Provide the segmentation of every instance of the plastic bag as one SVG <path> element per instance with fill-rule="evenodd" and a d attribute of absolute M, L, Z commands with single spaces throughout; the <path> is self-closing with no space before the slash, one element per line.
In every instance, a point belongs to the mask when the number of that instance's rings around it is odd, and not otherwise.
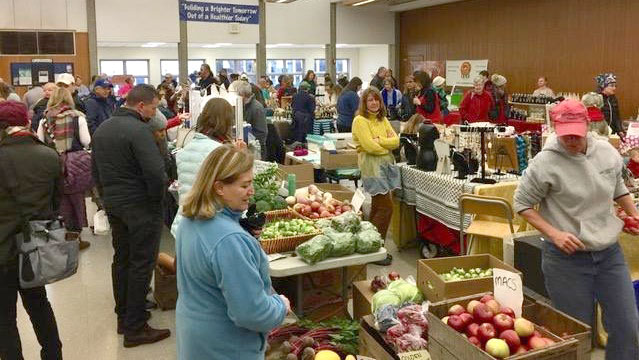
<path fill-rule="evenodd" d="M 330 253 L 330 257 L 340 257 L 350 255 L 354 253 L 356 249 L 356 243 L 353 238 L 353 234 L 346 232 L 335 232 L 326 235 L 332 240 L 332 249 Z"/>
<path fill-rule="evenodd" d="M 397 312 L 398 306 L 391 304 L 385 304 L 378 309 L 375 313 L 376 324 L 381 332 L 386 332 L 393 327 L 400 323 L 397 317 Z M 398 331 L 398 329 L 395 330 Z"/>
<path fill-rule="evenodd" d="M 332 243 L 331 239 L 327 236 L 323 235 L 318 235 L 313 238 L 301 244 L 296 248 L 296 252 L 303 260 L 312 265 L 329 257 L 332 249 Z"/>
<path fill-rule="evenodd" d="M 358 215 L 351 211 L 338 215 L 332 218 L 332 227 L 340 232 L 349 232 L 355 234 L 360 230 L 360 219 Z"/>
<path fill-rule="evenodd" d="M 356 252 L 363 254 L 377 252 L 383 244 L 383 241 L 380 234 L 375 230 L 366 230 L 359 232 L 356 236 Z"/>
<path fill-rule="evenodd" d="M 93 220 L 94 228 L 94 235 L 108 235 L 111 229 L 106 212 L 104 210 L 100 210 L 95 213 Z"/>
<path fill-rule="evenodd" d="M 321 229 L 330 228 L 331 228 L 332 224 L 332 221 L 329 219 L 320 219 L 315 222 L 316 227 Z"/>
<path fill-rule="evenodd" d="M 394 339 L 393 344 L 395 348 L 398 353 L 422 350 L 427 349 L 429 343 L 422 337 L 416 336 L 410 333 L 406 333 L 400 337 Z"/>
<path fill-rule="evenodd" d="M 420 328 L 421 330 L 419 333 L 420 337 L 423 332 L 428 332 L 428 321 L 426 317 L 426 314 L 423 310 L 422 305 L 414 305 L 406 306 L 398 310 L 397 315 L 399 320 L 403 325 L 407 326 L 414 325 Z"/>
<path fill-rule="evenodd" d="M 373 295 L 371 302 L 371 309 L 373 314 L 377 315 L 378 310 L 385 305 L 393 305 L 397 307 L 401 304 L 401 299 L 394 293 L 388 290 L 381 290 Z"/>
<path fill-rule="evenodd" d="M 360 231 L 369 230 L 376 230 L 377 232 L 377 229 L 375 225 L 368 221 L 361 221 L 360 226 Z"/>

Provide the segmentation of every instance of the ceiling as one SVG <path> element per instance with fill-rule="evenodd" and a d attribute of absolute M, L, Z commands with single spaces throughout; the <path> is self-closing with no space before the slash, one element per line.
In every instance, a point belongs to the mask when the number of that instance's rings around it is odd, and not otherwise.
<path fill-rule="evenodd" d="M 377 4 L 378 5 L 384 3 L 388 5 L 389 11 L 394 11 L 394 12 L 411 10 L 426 7 L 434 6 L 442 4 L 462 1 L 464 0 L 329 0 L 332 2 L 341 4 L 347 6 L 352 6 L 356 4 L 364 2 L 362 6 Z M 273 3 L 290 3 L 298 0 L 266 0 L 266 2 Z"/>

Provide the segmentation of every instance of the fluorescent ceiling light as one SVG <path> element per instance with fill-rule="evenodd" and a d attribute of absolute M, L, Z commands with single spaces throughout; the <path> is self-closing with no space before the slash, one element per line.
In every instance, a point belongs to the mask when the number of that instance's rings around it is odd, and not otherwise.
<path fill-rule="evenodd" d="M 347 44 L 336 44 L 336 48 L 344 48 L 350 46 Z"/>
<path fill-rule="evenodd" d="M 275 2 L 279 3 L 283 3 L 287 1 L 288 0 L 278 0 Z"/>
<path fill-rule="evenodd" d="M 142 45 L 140 46 L 143 47 L 156 47 L 167 44 L 163 42 L 149 42 Z"/>
<path fill-rule="evenodd" d="M 358 6 L 370 3 L 376 0 L 364 0 L 353 4 L 352 6 Z"/>
<path fill-rule="evenodd" d="M 231 43 L 216 43 L 214 44 L 208 44 L 201 46 L 204 48 L 216 48 L 226 46 L 230 46 L 233 44 Z"/>

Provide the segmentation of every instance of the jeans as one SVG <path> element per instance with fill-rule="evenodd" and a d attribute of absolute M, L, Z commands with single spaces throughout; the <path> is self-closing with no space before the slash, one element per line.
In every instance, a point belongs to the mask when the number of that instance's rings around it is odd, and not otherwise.
<path fill-rule="evenodd" d="M 41 348 L 41 359 L 52 360 L 62 359 L 62 345 L 60 341 L 55 317 L 47 297 L 45 287 L 40 287 L 25 289 L 19 288 L 18 271 L 18 264 L 12 266 L 0 267 L 0 360 L 23 360 L 22 349 L 16 321 L 17 313 L 17 294 L 20 293 L 23 305 L 30 318 L 32 325 Z"/>
<path fill-rule="evenodd" d="M 112 267 L 112 278 L 115 303 L 115 310 L 119 322 L 123 322 L 125 333 L 131 333 L 140 330 L 146 323 L 145 303 L 153 271 L 157 261 L 163 221 L 160 205 L 153 209 L 143 206 L 119 207 L 111 208 L 106 204 L 108 218 L 112 229 L 112 241 L 114 252 Z"/>
<path fill-rule="evenodd" d="M 601 251 L 587 252 L 578 252 L 572 255 L 566 255 L 553 244 L 546 241 L 543 248 L 542 269 L 544 274 L 546 287 L 553 303 L 556 308 L 592 326 L 594 322 L 595 301 L 599 302 L 603 310 L 603 320 L 609 335 L 606 351 L 606 360 L 639 359 L 639 317 L 632 282 L 620 245 L 617 243 Z"/>

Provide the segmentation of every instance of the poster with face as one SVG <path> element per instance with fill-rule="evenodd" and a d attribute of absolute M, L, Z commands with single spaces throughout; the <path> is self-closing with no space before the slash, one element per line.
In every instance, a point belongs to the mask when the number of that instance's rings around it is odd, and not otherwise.
<path fill-rule="evenodd" d="M 445 61 L 411 61 L 411 67 L 413 72 L 418 71 L 425 71 L 430 75 L 431 79 L 437 76 L 445 77 Z"/>
<path fill-rule="evenodd" d="M 446 85 L 451 86 L 472 87 L 474 78 L 479 75 L 480 72 L 488 69 L 488 60 L 446 60 Z"/>

